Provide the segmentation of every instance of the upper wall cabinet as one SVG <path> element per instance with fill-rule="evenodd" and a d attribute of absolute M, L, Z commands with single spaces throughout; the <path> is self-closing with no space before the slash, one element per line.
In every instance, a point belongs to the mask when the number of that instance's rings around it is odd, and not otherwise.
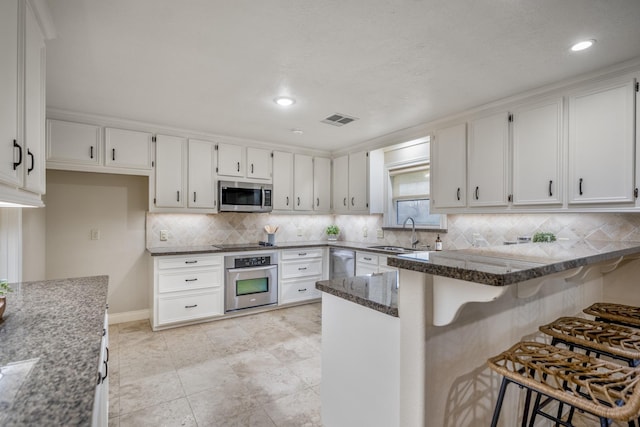
<path fill-rule="evenodd" d="M 215 144 L 209 141 L 189 139 L 188 144 L 188 199 L 187 204 L 189 208 L 217 209 L 217 190 L 215 182 Z"/>
<path fill-rule="evenodd" d="M 431 152 L 431 158 L 430 165 L 432 178 L 430 190 L 432 206 L 437 209 L 444 208 L 465 207 L 466 201 L 466 123 L 462 123 L 438 130 L 430 144 Z"/>
<path fill-rule="evenodd" d="M 2 58 L 0 65 L 0 142 L 0 201 L 23 203 L 41 205 L 40 195 L 45 191 L 44 127 L 45 113 L 45 50 L 44 37 L 30 3 L 20 0 L 8 0 L 0 2 L 0 51 Z"/>
<path fill-rule="evenodd" d="M 569 96 L 569 204 L 622 203 L 634 201 L 634 146 L 634 107 L 636 86 L 634 78 L 609 82 Z"/>
<path fill-rule="evenodd" d="M 306 155 L 274 151 L 273 156 L 273 207 L 274 211 L 326 212 L 330 210 L 330 177 L 331 164 L 328 158 L 316 158 Z"/>
<path fill-rule="evenodd" d="M 369 161 L 368 152 L 362 151 L 339 157 L 333 160 L 333 209 L 335 213 L 368 213 L 369 207 L 368 199 L 369 165 Z"/>
<path fill-rule="evenodd" d="M 562 159 L 562 117 L 562 98 L 556 98 L 548 101 L 515 109 L 513 113 L 512 133 L 513 155 L 513 205 L 536 205 L 561 204 L 563 200 Z"/>
<path fill-rule="evenodd" d="M 271 180 L 272 163 L 271 150 L 250 147 L 246 147 L 230 144 L 221 143 L 217 145 L 217 175 L 225 177 L 245 178 L 259 180 Z"/>
<path fill-rule="evenodd" d="M 274 151 L 273 156 L 273 210 L 288 211 L 293 208 L 293 154 L 288 152 Z"/>
<path fill-rule="evenodd" d="M 105 128 L 105 165 L 113 167 L 144 169 L 151 169 L 152 165 L 152 134 L 146 132 L 109 128 Z"/>
<path fill-rule="evenodd" d="M 156 163 L 155 186 L 155 206 L 161 208 L 184 208 L 188 197 L 186 193 L 187 159 L 187 139 L 173 136 L 158 135 L 156 138 Z"/>
<path fill-rule="evenodd" d="M 96 167 L 101 165 L 101 158 L 102 154 L 101 145 L 101 127 L 93 125 L 49 119 L 47 122 L 47 165 L 50 169 L 53 164 L 83 165 Z"/>
<path fill-rule="evenodd" d="M 509 130 L 509 115 L 506 111 L 483 117 L 469 122 L 469 141 L 467 146 L 468 154 L 468 196 L 469 206 L 506 206 L 508 202 Z"/>
<path fill-rule="evenodd" d="M 331 205 L 331 159 L 320 157 L 315 157 L 313 160 L 313 193 L 314 197 L 313 206 L 313 210 L 317 212 L 329 212 L 331 208 L 330 203 Z"/>
<path fill-rule="evenodd" d="M 294 154 L 294 196 L 295 200 L 294 209 L 302 211 L 313 211 L 313 188 L 314 184 L 313 177 L 313 159 L 311 156 L 299 154 Z"/>

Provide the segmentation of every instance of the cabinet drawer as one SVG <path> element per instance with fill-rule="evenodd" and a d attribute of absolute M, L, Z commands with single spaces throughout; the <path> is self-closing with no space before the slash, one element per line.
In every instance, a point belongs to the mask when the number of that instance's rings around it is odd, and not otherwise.
<path fill-rule="evenodd" d="M 378 265 L 379 256 L 374 254 L 368 253 L 364 253 L 358 252 L 357 255 L 357 263 L 363 263 L 367 264 Z"/>
<path fill-rule="evenodd" d="M 289 261 L 281 263 L 281 278 L 285 279 L 301 277 L 314 276 L 322 274 L 322 259 L 314 259 L 316 260 L 311 260 Z"/>
<path fill-rule="evenodd" d="M 221 287 L 217 291 L 184 294 L 176 296 L 165 296 L 158 298 L 158 324 L 166 324 L 181 321 L 194 320 L 224 314 L 223 305 L 223 299 L 224 295 Z"/>
<path fill-rule="evenodd" d="M 321 293 L 316 289 L 315 284 L 318 281 L 322 280 L 321 276 L 315 276 L 317 277 L 294 281 L 287 283 L 288 282 L 281 283 L 281 297 L 280 304 L 283 304 L 310 299 L 319 298 L 321 297 Z"/>
<path fill-rule="evenodd" d="M 282 251 L 281 258 L 283 260 L 299 259 L 314 258 L 318 258 L 323 256 L 323 248 L 314 248 L 308 249 L 304 249 L 294 250 L 288 250 Z"/>
<path fill-rule="evenodd" d="M 161 257 L 158 261 L 158 268 L 161 269 L 179 268 L 190 267 L 196 267 L 205 266 L 222 265 L 222 256 L 200 255 L 194 255 L 192 256 Z"/>
<path fill-rule="evenodd" d="M 159 293 L 217 287 L 222 287 L 222 271 L 221 267 L 203 269 L 179 269 L 168 272 L 163 272 L 158 275 L 158 289 Z"/>

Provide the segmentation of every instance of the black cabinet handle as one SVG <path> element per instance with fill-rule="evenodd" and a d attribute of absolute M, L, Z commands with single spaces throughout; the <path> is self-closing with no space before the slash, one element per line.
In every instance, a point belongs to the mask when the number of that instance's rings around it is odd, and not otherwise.
<path fill-rule="evenodd" d="M 289 206 L 289 198 L 290 197 L 286 196 L 286 206 Z"/>
<path fill-rule="evenodd" d="M 552 185 L 553 181 L 551 179 L 549 182 L 549 195 L 550 197 L 553 196 L 552 189 Z"/>
<path fill-rule="evenodd" d="M 194 308 L 198 306 L 199 305 L 196 304 L 192 305 L 186 305 L 185 308 Z"/>
<path fill-rule="evenodd" d="M 199 261 L 195 260 L 190 260 L 192 261 L 185 261 L 185 264 L 195 264 Z"/>
<path fill-rule="evenodd" d="M 106 351 L 106 361 L 108 362 L 110 357 L 109 356 L 109 348 L 107 347 L 105 347 Z"/>
<path fill-rule="evenodd" d="M 307 270 L 307 267 L 299 267 L 298 269 L 299 271 L 303 271 Z"/>
<path fill-rule="evenodd" d="M 346 206 L 347 206 L 347 200 L 346 196 L 343 200 L 343 205 Z"/>
<path fill-rule="evenodd" d="M 94 157 L 94 147 L 92 146 L 90 146 L 90 158 L 93 159 Z"/>
<path fill-rule="evenodd" d="M 582 185 L 583 181 L 583 180 L 581 177 L 579 180 L 579 195 L 583 195 Z"/>
<path fill-rule="evenodd" d="M 354 206 L 355 206 L 354 201 L 355 197 L 352 197 L 351 200 L 351 205 Z"/>
<path fill-rule="evenodd" d="M 13 146 L 14 148 L 18 148 L 19 152 L 19 157 L 18 161 L 13 163 L 13 170 L 16 170 L 19 165 L 22 164 L 23 159 L 23 155 L 22 148 L 18 143 L 17 145 L 17 141 L 14 138 L 13 142 Z"/>
<path fill-rule="evenodd" d="M 372 258 L 368 257 L 364 257 L 364 260 L 371 261 L 372 261 Z"/>
<path fill-rule="evenodd" d="M 306 292 L 307 290 L 307 288 L 302 288 L 304 289 L 298 289 L 298 292 Z"/>
<path fill-rule="evenodd" d="M 305 256 L 308 254 L 305 252 L 303 253 L 298 253 L 298 256 Z"/>
<path fill-rule="evenodd" d="M 240 172 L 240 162 L 237 162 L 237 172 Z"/>
<path fill-rule="evenodd" d="M 108 363 L 105 361 L 103 361 L 103 362 L 105 366 L 105 374 L 101 379 L 102 383 L 107 378 L 108 374 Z"/>
<path fill-rule="evenodd" d="M 177 191 L 177 202 L 181 201 L 180 200 L 180 191 Z"/>
<path fill-rule="evenodd" d="M 33 153 L 28 149 L 27 148 L 27 153 L 31 160 L 31 166 L 28 168 L 27 173 L 28 174 L 29 174 L 34 170 L 35 166 L 35 161 Z"/>
<path fill-rule="evenodd" d="M 194 193 L 193 201 L 195 204 L 197 200 L 197 196 L 195 190 Z"/>
<path fill-rule="evenodd" d="M 252 162 L 251 167 L 251 174 L 255 173 L 254 172 L 254 165 Z"/>
<path fill-rule="evenodd" d="M 112 161 L 115 161 L 115 151 L 116 151 L 114 147 L 112 150 Z"/>
<path fill-rule="evenodd" d="M 316 206 L 320 207 L 319 206 L 319 198 L 317 198 Z"/>
<path fill-rule="evenodd" d="M 300 206 L 300 197 L 297 197 L 297 206 Z"/>
<path fill-rule="evenodd" d="M 185 282 L 194 282 L 198 280 L 197 278 L 192 278 L 194 279 L 185 279 Z"/>
<path fill-rule="evenodd" d="M 457 189 L 457 194 L 456 192 L 457 198 L 457 200 L 460 201 L 460 196 L 461 190 L 459 186 Z"/>
<path fill-rule="evenodd" d="M 479 200 L 479 188 L 480 187 L 476 186 L 475 191 L 475 199 L 478 200 Z"/>

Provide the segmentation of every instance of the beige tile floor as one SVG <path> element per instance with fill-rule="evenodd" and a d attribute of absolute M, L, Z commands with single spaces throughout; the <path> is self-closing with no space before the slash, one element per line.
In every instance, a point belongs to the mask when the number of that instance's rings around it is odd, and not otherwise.
<path fill-rule="evenodd" d="M 110 396 L 109 427 L 150 426 L 254 426 L 258 427 L 303 426 L 320 426 L 320 373 L 321 311 L 319 302 L 247 316 L 156 332 L 152 332 L 148 321 L 132 322 L 110 326 Z"/>

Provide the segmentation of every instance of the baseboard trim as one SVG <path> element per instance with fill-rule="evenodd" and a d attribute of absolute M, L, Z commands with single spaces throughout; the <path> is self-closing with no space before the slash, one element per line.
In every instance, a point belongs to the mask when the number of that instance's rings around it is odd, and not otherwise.
<path fill-rule="evenodd" d="M 143 310 L 131 311 L 127 312 L 117 313 L 109 313 L 109 325 L 141 320 L 145 320 L 150 318 L 150 312 L 148 308 Z"/>

